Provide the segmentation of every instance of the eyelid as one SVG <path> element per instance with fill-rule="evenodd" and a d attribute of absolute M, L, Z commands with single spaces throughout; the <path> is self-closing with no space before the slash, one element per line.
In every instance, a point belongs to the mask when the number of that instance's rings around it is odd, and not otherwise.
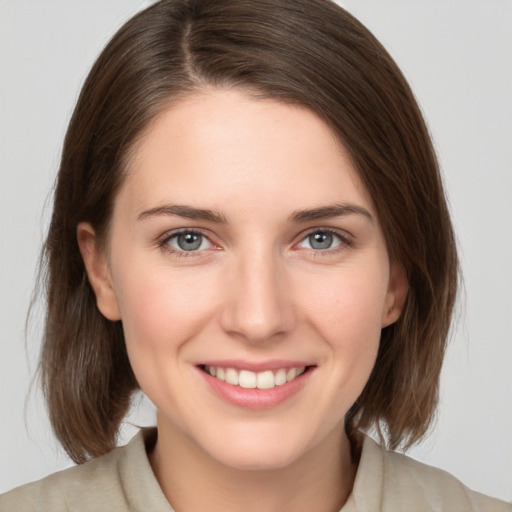
<path fill-rule="evenodd" d="M 203 228 L 178 228 L 167 231 L 157 238 L 157 246 L 161 249 L 178 256 L 192 257 L 197 256 L 208 250 L 221 248 L 213 241 L 211 236 Z M 210 247 L 193 251 L 186 251 L 171 246 L 168 242 L 172 239 L 180 235 L 181 234 L 194 234 L 199 235 L 207 239 L 210 244 Z"/>
<path fill-rule="evenodd" d="M 183 227 L 170 230 L 163 233 L 156 241 L 157 246 L 163 250 L 181 256 L 197 256 L 208 250 L 217 250 L 221 248 L 219 244 L 212 240 L 212 236 L 209 231 L 202 228 L 190 227 L 191 228 Z M 298 236 L 298 240 L 293 244 L 292 249 L 304 249 L 319 255 L 327 255 L 339 252 L 348 248 L 354 244 L 354 237 L 346 231 L 338 228 L 330 227 L 313 227 L 304 231 Z M 211 247 L 194 251 L 186 251 L 172 247 L 168 244 L 169 240 L 183 233 L 188 233 L 201 235 L 207 239 L 211 245 Z M 332 248 L 321 250 L 310 248 L 302 248 L 298 246 L 308 237 L 315 233 L 329 233 L 339 238 L 341 243 Z"/>
<path fill-rule="evenodd" d="M 306 238 L 312 234 L 317 233 L 328 233 L 333 234 L 338 236 L 342 239 L 348 241 L 353 240 L 353 236 L 345 230 L 338 228 L 327 226 L 321 226 L 315 227 L 306 229 L 306 230 L 299 234 L 297 238 L 301 241 Z"/>
<path fill-rule="evenodd" d="M 302 249 L 312 251 L 320 255 L 323 254 L 327 255 L 336 252 L 338 252 L 352 246 L 354 242 L 353 236 L 348 233 L 347 231 L 331 227 L 314 227 L 316 228 L 311 228 L 301 233 L 298 238 L 298 241 L 293 244 L 293 249 Z M 334 235 L 340 239 L 341 243 L 332 248 L 321 250 L 317 250 L 310 248 L 302 248 L 298 246 L 314 233 L 326 233 Z"/>

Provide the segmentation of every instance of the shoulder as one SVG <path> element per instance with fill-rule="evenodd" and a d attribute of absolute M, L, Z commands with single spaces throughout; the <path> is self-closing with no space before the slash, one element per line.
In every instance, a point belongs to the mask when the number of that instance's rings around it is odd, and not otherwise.
<path fill-rule="evenodd" d="M 119 501 L 119 492 L 118 475 L 116 469 L 123 456 L 126 447 L 118 448 L 103 456 L 89 461 L 84 464 L 62 471 L 53 474 L 41 480 L 24 485 L 0 496 L 0 512 L 22 512 L 36 510 L 51 510 L 57 512 L 73 510 L 73 502 L 79 500 L 82 506 L 93 500 L 91 492 L 94 488 L 94 500 L 113 506 L 114 501 Z M 116 510 L 115 506 L 110 510 Z M 86 495 L 88 488 L 89 496 Z"/>
<path fill-rule="evenodd" d="M 395 488 L 402 500 L 429 504 L 433 510 L 484 512 L 512 512 L 512 506 L 469 489 L 456 478 L 447 472 L 419 462 L 402 454 L 391 452 L 385 452 L 384 461 L 386 476 L 385 480 L 391 488 Z"/>
<path fill-rule="evenodd" d="M 512 506 L 501 501 L 470 490 L 456 478 L 447 472 L 419 462 L 402 454 L 388 451 L 381 447 L 370 438 L 366 438 L 364 442 L 360 465 L 354 487 L 354 492 L 367 493 L 369 485 L 378 490 L 379 497 L 375 496 L 375 500 L 380 502 L 380 508 L 374 508 L 383 512 L 392 512 L 416 510 L 442 512 L 512 512 Z M 359 510 L 373 510 L 363 508 Z"/>
<path fill-rule="evenodd" d="M 128 445 L 117 448 L 103 456 L 63 471 L 55 473 L 41 480 L 13 489 L 0 497 L 0 512 L 29 512 L 38 511 L 50 512 L 108 510 L 113 512 L 131 510 L 139 510 L 140 501 L 148 503 L 160 500 L 159 504 L 155 504 L 154 510 L 169 510 L 168 505 L 163 496 L 151 470 L 145 448 L 145 438 L 152 434 L 152 431 L 138 433 Z M 143 496 L 142 492 L 151 492 L 150 497 Z"/>

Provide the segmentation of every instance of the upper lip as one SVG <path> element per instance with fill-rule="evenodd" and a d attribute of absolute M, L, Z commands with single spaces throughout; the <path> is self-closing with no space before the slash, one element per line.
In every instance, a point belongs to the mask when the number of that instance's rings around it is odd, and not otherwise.
<path fill-rule="evenodd" d="M 196 366 L 203 366 L 227 368 L 233 368 L 237 370 L 248 370 L 256 373 L 268 370 L 274 370 L 306 367 L 315 365 L 308 361 L 288 360 L 278 360 L 276 359 L 256 362 L 236 359 L 228 360 L 222 359 L 224 360 L 208 360 L 202 361 Z"/>

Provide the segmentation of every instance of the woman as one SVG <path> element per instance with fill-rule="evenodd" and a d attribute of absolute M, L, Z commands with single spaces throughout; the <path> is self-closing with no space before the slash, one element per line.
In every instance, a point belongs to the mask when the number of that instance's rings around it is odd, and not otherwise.
<path fill-rule="evenodd" d="M 455 296 L 458 260 L 434 153 L 424 123 L 407 84 L 385 50 L 361 25 L 334 4 L 323 1 L 161 1 L 129 21 L 106 47 L 87 79 L 68 130 L 55 194 L 54 211 L 46 244 L 48 311 L 41 363 L 42 380 L 55 433 L 73 460 L 84 465 L 6 494 L 0 501 L 5 510 L 117 509 L 122 510 L 276 510 L 510 510 L 506 505 L 468 490 L 452 477 L 380 448 L 360 432 L 374 428 L 387 447 L 409 446 L 424 436 L 435 410 L 439 374 Z M 127 448 L 114 449 L 116 435 L 132 394 L 139 386 L 158 407 L 157 428 L 140 433 Z"/>

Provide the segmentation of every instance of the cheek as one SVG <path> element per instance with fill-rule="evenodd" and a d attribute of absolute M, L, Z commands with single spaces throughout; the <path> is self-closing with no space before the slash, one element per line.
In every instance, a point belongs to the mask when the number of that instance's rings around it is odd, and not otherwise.
<path fill-rule="evenodd" d="M 145 393 L 160 410 L 164 410 L 169 404 L 175 407 L 177 398 L 175 391 L 180 390 L 180 385 L 187 370 L 187 342 L 195 337 L 208 321 L 212 313 L 211 286 L 206 286 L 205 276 L 183 272 L 177 273 L 167 267 L 146 265 L 138 265 L 138 271 L 127 272 L 118 279 L 121 286 L 117 289 L 127 351 L 132 369 L 141 388 Z M 128 266 L 131 270 L 137 267 Z"/>
<path fill-rule="evenodd" d="M 369 374 L 375 361 L 380 341 L 382 314 L 387 292 L 387 268 L 384 263 L 343 269 L 327 277 L 322 287 L 317 280 L 315 286 L 309 286 L 310 291 L 307 297 L 307 307 L 310 313 L 310 320 L 329 346 L 332 359 L 347 377 L 356 373 Z"/>
<path fill-rule="evenodd" d="M 325 276 L 323 284 L 317 281 L 309 286 L 308 300 L 309 306 L 316 316 L 325 319 L 325 326 L 332 329 L 352 332 L 373 330 L 380 332 L 381 320 L 387 292 L 387 273 L 384 265 L 380 265 L 375 268 L 371 266 L 355 267 L 349 267 Z"/>
<path fill-rule="evenodd" d="M 175 270 L 163 267 L 152 268 L 148 265 L 138 265 L 144 270 L 123 275 L 118 281 L 123 284 L 117 290 L 126 342 L 128 351 L 139 358 L 158 357 L 165 352 L 177 351 L 182 343 L 193 337 L 212 313 L 213 296 L 211 283 L 199 272 L 176 272 Z"/>

